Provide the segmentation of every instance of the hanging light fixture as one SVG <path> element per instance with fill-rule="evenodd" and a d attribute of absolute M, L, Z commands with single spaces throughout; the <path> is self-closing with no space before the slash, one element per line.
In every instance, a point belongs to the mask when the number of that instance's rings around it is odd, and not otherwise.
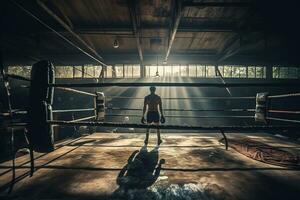
<path fill-rule="evenodd" d="M 114 48 L 119 48 L 119 42 L 117 38 L 115 38 L 113 45 Z"/>
<path fill-rule="evenodd" d="M 157 58 L 156 56 L 157 60 L 156 58 L 157 61 L 156 65 L 157 63 L 157 68 L 155 77 L 157 78 L 160 77 L 158 70 L 158 56 Z"/>

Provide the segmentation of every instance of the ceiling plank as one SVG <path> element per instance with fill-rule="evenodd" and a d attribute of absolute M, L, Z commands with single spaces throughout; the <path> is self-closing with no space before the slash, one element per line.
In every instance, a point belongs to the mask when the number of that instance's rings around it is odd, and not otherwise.
<path fill-rule="evenodd" d="M 240 48 L 240 42 L 241 38 L 240 34 L 236 34 L 230 39 L 218 53 L 219 57 L 217 61 L 217 63 L 219 63 L 225 60 L 235 54 L 239 52 Z"/>
<path fill-rule="evenodd" d="M 197 2 L 189 1 L 185 1 L 183 4 L 184 7 L 247 7 L 251 6 L 251 2 Z"/>
<path fill-rule="evenodd" d="M 175 39 L 175 38 L 179 25 L 182 14 L 181 9 L 182 11 L 182 4 L 181 0 L 175 0 L 174 5 L 174 14 L 172 20 L 172 26 L 170 30 L 170 36 L 168 45 L 165 58 L 164 57 L 164 62 L 167 62 L 168 58 L 172 48 L 173 43 Z"/>
<path fill-rule="evenodd" d="M 140 16 L 137 12 L 138 2 L 134 0 L 128 0 L 128 6 L 132 23 L 133 32 L 135 36 L 137 45 L 138 52 L 139 54 L 141 64 L 143 61 L 143 54 L 141 42 L 141 38 L 140 21 Z"/>
<path fill-rule="evenodd" d="M 79 41 L 80 41 L 82 45 L 83 45 L 96 56 L 97 56 L 98 59 L 103 61 L 103 57 L 97 53 L 98 52 L 94 49 L 88 44 L 78 35 L 73 31 L 71 27 L 70 27 L 61 19 L 46 6 L 42 1 L 38 0 L 37 1 L 38 5 L 42 8 L 52 17 L 60 24 L 71 34 Z M 107 65 L 105 64 L 101 62 L 103 65 Z"/>

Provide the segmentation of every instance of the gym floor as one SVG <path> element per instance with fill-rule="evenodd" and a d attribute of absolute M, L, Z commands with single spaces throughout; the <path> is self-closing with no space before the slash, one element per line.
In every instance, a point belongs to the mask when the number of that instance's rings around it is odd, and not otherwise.
<path fill-rule="evenodd" d="M 37 170 L 32 178 L 27 175 L 30 169 L 28 154 L 17 158 L 17 182 L 14 186 L 12 193 L 8 195 L 6 189 L 11 179 L 10 162 L 0 163 L 0 199 L 295 199 L 299 196 L 300 186 L 300 170 L 274 166 L 253 160 L 237 152 L 231 148 L 227 151 L 219 141 L 221 137 L 219 133 L 162 134 L 164 142 L 158 149 L 156 145 L 156 135 L 152 133 L 147 147 L 143 146 L 144 134 L 122 133 L 97 133 L 83 137 L 64 141 L 56 145 L 56 150 L 48 154 L 35 154 Z M 300 150 L 300 144 L 293 143 L 284 139 L 266 134 L 260 133 L 245 134 L 229 133 L 228 138 L 249 138 L 299 154 Z"/>

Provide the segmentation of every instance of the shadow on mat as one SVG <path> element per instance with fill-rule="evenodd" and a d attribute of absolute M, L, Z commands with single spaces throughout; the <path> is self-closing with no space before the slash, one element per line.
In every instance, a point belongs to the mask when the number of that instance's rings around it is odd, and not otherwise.
<path fill-rule="evenodd" d="M 139 150 L 137 150 L 132 153 L 128 160 L 128 162 L 122 169 L 119 174 L 117 178 L 117 183 L 120 187 L 114 192 L 117 193 L 120 191 L 125 192 L 131 189 L 145 189 L 155 183 L 155 182 L 159 176 L 162 165 L 166 161 L 163 159 L 159 160 L 159 146 L 156 146 L 152 151 L 148 151 L 146 144 Z"/>

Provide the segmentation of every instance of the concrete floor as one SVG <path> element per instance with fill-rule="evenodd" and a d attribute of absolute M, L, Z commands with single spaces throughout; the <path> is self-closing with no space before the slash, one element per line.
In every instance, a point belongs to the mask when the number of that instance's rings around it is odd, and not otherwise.
<path fill-rule="evenodd" d="M 219 144 L 220 135 L 216 133 L 182 134 L 162 134 L 164 142 L 159 148 L 155 146 L 156 140 L 155 134 L 151 134 L 149 146 L 143 146 L 144 135 L 136 134 L 97 133 L 79 139 L 64 141 L 56 146 L 57 150 L 46 155 L 40 154 L 35 154 L 37 170 L 32 178 L 28 176 L 29 167 L 27 155 L 17 158 L 17 176 L 19 180 L 15 185 L 11 194 L 7 195 L 6 189 L 12 175 L 9 170 L 10 162 L 0 163 L 0 199 L 140 199 L 207 199 L 212 200 L 227 199 L 295 199 L 300 196 L 300 169 L 289 169 L 270 165 L 253 160 L 242 155 L 230 148 L 226 151 L 223 145 Z M 300 155 L 300 145 L 286 140 L 265 134 L 244 134 L 230 133 L 228 137 L 248 137 L 295 153 Z"/>

